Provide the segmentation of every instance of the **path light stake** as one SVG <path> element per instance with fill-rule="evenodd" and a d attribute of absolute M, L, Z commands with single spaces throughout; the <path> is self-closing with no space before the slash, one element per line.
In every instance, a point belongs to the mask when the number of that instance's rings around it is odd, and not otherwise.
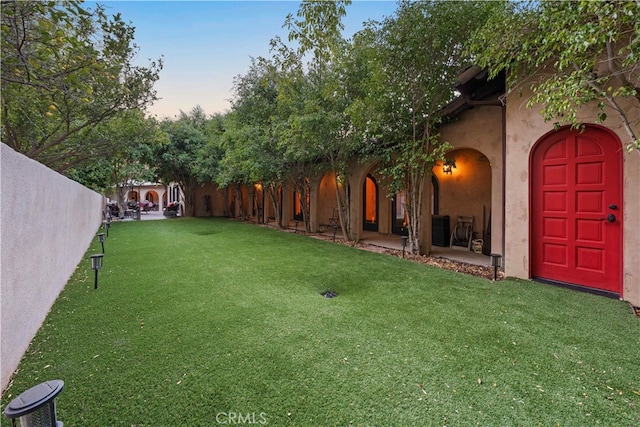
<path fill-rule="evenodd" d="M 406 245 L 408 238 L 408 236 L 401 236 L 402 246 L 402 258 L 405 258 L 405 251 Z"/>
<path fill-rule="evenodd" d="M 98 270 L 102 268 L 103 264 L 103 259 L 104 255 L 102 254 L 93 254 L 95 255 L 91 255 L 91 268 L 95 271 L 94 288 L 95 289 L 99 288 L 98 287 Z"/>
<path fill-rule="evenodd" d="M 499 254 L 492 253 L 490 256 L 491 256 L 492 265 L 494 268 L 494 279 L 492 280 L 496 281 L 497 279 L 497 272 L 498 268 L 500 265 L 500 260 L 502 256 Z"/>
<path fill-rule="evenodd" d="M 103 255 L 105 252 L 104 245 L 105 237 L 105 233 L 99 233 L 97 236 L 101 244 L 102 250 Z"/>
<path fill-rule="evenodd" d="M 61 380 L 52 380 L 37 385 L 29 389 L 22 393 L 8 404 L 5 408 L 4 413 L 6 417 L 12 420 L 12 426 L 16 427 L 16 419 L 18 419 L 21 427 L 63 427 L 63 423 L 56 420 L 55 398 L 62 390 L 65 383 Z"/>
<path fill-rule="evenodd" d="M 333 225 L 333 242 L 337 241 L 336 240 L 337 225 Z"/>
<path fill-rule="evenodd" d="M 106 231 L 106 235 L 108 238 L 110 225 L 110 220 L 109 219 L 105 222 L 104 226 Z"/>

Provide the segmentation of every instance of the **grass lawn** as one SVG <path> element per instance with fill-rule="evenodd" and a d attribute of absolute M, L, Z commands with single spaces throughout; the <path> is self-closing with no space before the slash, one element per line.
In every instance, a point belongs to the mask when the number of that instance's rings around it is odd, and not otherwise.
<path fill-rule="evenodd" d="M 249 424 L 281 426 L 449 426 L 486 425 L 640 426 L 640 319 L 632 315 L 626 302 L 520 280 L 490 281 L 289 233 L 222 219 L 177 219 L 114 223 L 110 230 L 97 291 L 87 255 L 101 251 L 97 239 L 62 293 L 22 361 L 12 385 L 2 398 L 2 407 L 27 388 L 50 379 L 63 379 L 66 387 L 57 399 L 58 417 L 67 426 L 203 426 Z M 337 298 L 323 298 L 322 291 L 336 291 Z"/>

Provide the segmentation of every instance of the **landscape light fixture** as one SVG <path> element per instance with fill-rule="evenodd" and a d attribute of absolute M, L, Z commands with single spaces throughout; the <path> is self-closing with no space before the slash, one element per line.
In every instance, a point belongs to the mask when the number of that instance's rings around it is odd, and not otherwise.
<path fill-rule="evenodd" d="M 499 254 L 492 253 L 491 256 L 490 254 L 491 258 L 492 265 L 494 268 L 494 279 L 492 280 L 496 281 L 497 279 L 497 272 L 498 268 L 500 265 L 500 260 L 502 256 Z"/>
<path fill-rule="evenodd" d="M 6 417 L 12 420 L 12 426 L 16 427 L 16 418 L 19 422 L 21 427 L 62 427 L 63 423 L 56 420 L 55 398 L 62 390 L 65 383 L 61 380 L 52 380 L 37 385 L 29 389 L 22 393 L 14 399 L 5 407 L 4 414 Z"/>
<path fill-rule="evenodd" d="M 105 233 L 99 233 L 97 236 L 99 240 L 100 244 L 101 242 L 102 252 L 104 255 L 105 251 L 104 245 L 105 237 Z"/>
<path fill-rule="evenodd" d="M 93 271 L 94 269 L 95 274 L 94 285 L 94 289 L 98 289 L 98 270 L 102 268 L 103 264 L 103 259 L 104 255 L 102 254 L 93 254 L 95 255 L 91 255 L 91 267 Z"/>
<path fill-rule="evenodd" d="M 404 235 L 402 237 L 401 235 L 402 249 L 402 258 L 405 258 L 405 250 L 408 238 L 408 236 Z"/>
<path fill-rule="evenodd" d="M 338 224 L 334 224 L 333 227 L 333 242 L 337 241 L 336 240 L 337 226 L 337 225 Z"/>
<path fill-rule="evenodd" d="M 106 235 L 108 238 L 109 233 L 109 229 L 111 224 L 109 219 L 106 219 L 108 220 L 104 223 L 104 227 L 106 231 Z"/>

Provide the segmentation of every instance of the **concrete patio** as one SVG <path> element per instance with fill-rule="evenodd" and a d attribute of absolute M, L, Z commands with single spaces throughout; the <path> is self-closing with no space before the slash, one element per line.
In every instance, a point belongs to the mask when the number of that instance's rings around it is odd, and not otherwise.
<path fill-rule="evenodd" d="M 448 247 L 432 246 L 430 256 L 468 263 L 473 265 L 486 266 L 491 266 L 491 257 L 478 253 L 473 252 L 461 247 Z M 399 235 L 391 234 L 384 234 L 368 231 L 363 231 L 360 241 L 361 242 L 384 248 L 398 250 L 402 251 L 402 241 Z M 333 231 L 325 230 L 322 234 L 329 237 L 333 237 Z M 336 233 L 336 239 L 342 239 L 343 236 L 339 228 Z M 291 223 L 289 229 L 295 229 L 295 225 Z M 298 222 L 298 229 L 301 230 L 301 224 Z"/>
<path fill-rule="evenodd" d="M 464 262 L 475 265 L 487 266 L 491 266 L 491 257 L 478 253 L 473 252 L 461 247 L 452 247 L 454 248 L 435 246 L 431 246 L 430 256 L 449 259 L 457 261 Z M 373 245 L 396 250 L 402 250 L 402 242 L 400 236 L 396 235 L 383 234 L 365 231 L 360 241 Z"/>

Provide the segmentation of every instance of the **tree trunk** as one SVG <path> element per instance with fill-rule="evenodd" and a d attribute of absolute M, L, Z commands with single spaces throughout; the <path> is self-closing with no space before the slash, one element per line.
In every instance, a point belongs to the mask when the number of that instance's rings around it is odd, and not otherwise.
<path fill-rule="evenodd" d="M 184 183 L 181 185 L 184 198 L 185 211 L 189 217 L 193 217 L 195 214 L 195 185 Z"/>
<path fill-rule="evenodd" d="M 422 195 L 424 184 L 424 179 L 422 175 L 419 171 L 412 171 L 409 175 L 409 187 L 406 191 L 407 197 L 405 201 L 406 205 L 405 208 L 408 218 L 408 234 L 409 252 L 414 255 L 418 255 L 420 252 L 422 229 L 421 231 L 422 203 Z"/>
<path fill-rule="evenodd" d="M 267 192 L 272 202 L 274 210 L 275 220 L 278 227 L 283 228 L 282 223 L 281 208 L 278 189 L 279 188 L 275 183 L 270 183 L 267 187 Z"/>
<path fill-rule="evenodd" d="M 119 216 L 120 218 L 124 218 L 124 213 L 126 208 L 126 204 L 124 199 L 125 197 L 126 188 L 119 184 L 116 187 L 116 194 L 117 202 L 119 210 Z"/>
<path fill-rule="evenodd" d="M 303 219 L 303 223 L 305 227 L 305 232 L 310 233 L 311 232 L 310 225 L 310 207 L 308 202 L 310 193 L 310 186 L 308 178 L 303 178 L 302 181 L 297 182 L 294 186 L 296 190 L 300 195 L 300 201 Z"/>
<path fill-rule="evenodd" d="M 236 207 L 238 208 L 239 218 L 245 220 L 245 207 L 243 195 L 241 189 L 241 184 L 234 184 L 235 198 Z"/>
<path fill-rule="evenodd" d="M 344 183 L 341 183 L 337 172 L 333 170 L 338 213 L 341 229 L 346 240 L 350 242 L 354 241 L 351 225 L 350 214 L 351 211 L 350 206 L 350 200 L 348 180 Z M 341 186 L 343 190 L 339 190 Z"/>

